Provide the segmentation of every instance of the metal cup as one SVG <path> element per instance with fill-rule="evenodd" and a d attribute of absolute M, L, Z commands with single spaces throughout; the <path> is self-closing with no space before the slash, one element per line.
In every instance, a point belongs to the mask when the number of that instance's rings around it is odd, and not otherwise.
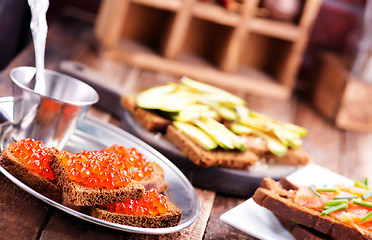
<path fill-rule="evenodd" d="M 98 101 L 99 97 L 96 91 L 91 87 L 83 82 L 69 76 L 50 70 L 45 70 L 45 75 L 43 83 L 37 82 L 42 87 L 35 90 L 35 79 L 36 69 L 33 67 L 18 67 L 10 70 L 10 76 L 12 80 L 13 99 L 14 103 L 13 108 L 13 124 L 12 137 L 16 140 L 27 138 L 32 138 L 36 140 L 42 140 L 45 145 L 49 147 L 55 147 L 58 149 L 62 149 L 78 124 L 83 117 L 90 106 Z"/>

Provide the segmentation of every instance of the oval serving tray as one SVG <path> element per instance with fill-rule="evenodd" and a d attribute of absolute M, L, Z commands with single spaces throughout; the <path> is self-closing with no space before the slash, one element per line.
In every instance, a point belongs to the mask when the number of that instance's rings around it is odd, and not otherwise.
<path fill-rule="evenodd" d="M 52 200 L 42 195 L 26 185 L 10 174 L 4 168 L 0 167 L 0 172 L 22 189 L 39 199 L 69 214 L 84 220 L 106 227 L 129 232 L 148 234 L 165 234 L 179 231 L 191 225 L 196 219 L 199 213 L 200 206 L 198 197 L 193 187 L 188 180 L 177 167 L 160 153 L 139 139 L 121 129 L 109 124 L 87 116 L 81 122 L 68 142 L 64 149 L 71 152 L 76 152 L 84 150 L 95 150 L 105 148 L 114 144 L 118 144 L 127 147 L 134 147 L 148 159 L 157 163 L 164 169 L 165 175 L 165 179 L 168 184 L 168 188 L 164 193 L 170 201 L 177 205 L 182 211 L 182 218 L 180 224 L 174 227 L 162 228 L 144 228 L 128 226 L 109 222 L 96 218 L 70 208 Z M 6 124 L 1 124 L 1 146 L 5 147 L 12 141 L 11 136 L 11 126 Z M 5 98 L 0 98 L 0 110 L 3 116 L 11 116 L 12 106 L 12 98 L 7 97 Z"/>
<path fill-rule="evenodd" d="M 121 127 L 132 134 L 146 142 L 162 153 L 176 165 L 189 179 L 193 185 L 203 188 L 215 191 L 219 193 L 231 195 L 244 198 L 250 198 L 259 185 L 264 177 L 269 176 L 276 180 L 288 175 L 298 169 L 298 167 L 294 165 L 274 163 L 272 164 L 259 162 L 249 168 L 241 169 L 235 169 L 220 167 L 212 167 L 206 168 L 200 167 L 194 164 L 186 157 L 160 133 L 153 133 L 146 130 L 143 126 L 136 122 L 132 116 L 126 111 L 124 111 L 122 120 Z"/>

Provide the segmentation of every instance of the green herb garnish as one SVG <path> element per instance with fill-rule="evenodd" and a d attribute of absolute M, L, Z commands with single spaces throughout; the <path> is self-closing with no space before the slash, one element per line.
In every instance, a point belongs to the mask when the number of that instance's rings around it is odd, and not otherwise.
<path fill-rule="evenodd" d="M 367 207 L 371 207 L 372 209 L 372 203 L 370 202 L 358 200 L 355 200 L 354 198 L 353 203 L 355 204 Z"/>
<path fill-rule="evenodd" d="M 369 187 L 364 183 L 359 180 L 355 180 L 355 186 L 358 187 L 368 190 L 369 190 Z"/>
<path fill-rule="evenodd" d="M 337 196 L 333 198 L 336 200 L 345 199 L 349 200 L 356 199 L 358 198 L 358 197 L 354 195 L 350 195 L 352 196 L 348 196 L 338 197 Z"/>
<path fill-rule="evenodd" d="M 368 192 L 362 195 L 362 199 L 364 200 L 370 198 L 372 195 L 372 191 Z"/>
<path fill-rule="evenodd" d="M 333 206 L 338 205 L 342 203 L 346 203 L 349 201 L 346 199 L 340 199 L 336 200 L 330 200 L 325 202 L 325 206 Z"/>
<path fill-rule="evenodd" d="M 321 197 L 321 195 L 315 190 L 313 185 L 309 186 L 309 188 L 316 196 Z"/>
<path fill-rule="evenodd" d="M 365 181 L 365 185 L 368 186 L 368 178 L 366 176 Z"/>
<path fill-rule="evenodd" d="M 292 226 L 297 225 L 297 223 L 293 221 L 290 221 L 290 225 Z"/>
<path fill-rule="evenodd" d="M 331 213 L 339 210 L 346 209 L 348 208 L 348 204 L 346 203 L 340 203 L 340 204 L 333 206 L 323 211 L 322 210 L 322 215 L 327 215 Z"/>
<path fill-rule="evenodd" d="M 363 222 L 368 220 L 368 219 L 372 217 L 372 211 L 369 212 L 369 213 L 364 216 L 362 220 Z"/>
<path fill-rule="evenodd" d="M 314 189 L 319 192 L 338 192 L 341 191 L 337 188 L 331 188 L 323 187 L 319 187 Z"/>

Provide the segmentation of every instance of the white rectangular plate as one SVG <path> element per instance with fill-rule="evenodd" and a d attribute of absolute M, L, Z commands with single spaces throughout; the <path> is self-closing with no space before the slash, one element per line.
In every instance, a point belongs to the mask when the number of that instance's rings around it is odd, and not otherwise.
<path fill-rule="evenodd" d="M 242 231 L 260 239 L 275 240 L 292 240 L 294 238 L 280 223 L 272 212 L 256 204 L 252 198 L 251 198 L 220 216 L 220 220 Z M 323 185 L 325 184 L 331 186 L 336 184 L 353 185 L 353 181 L 318 165 L 310 164 L 302 168 L 287 176 L 288 180 L 297 185 L 308 186 L 312 184 L 317 185 Z"/>

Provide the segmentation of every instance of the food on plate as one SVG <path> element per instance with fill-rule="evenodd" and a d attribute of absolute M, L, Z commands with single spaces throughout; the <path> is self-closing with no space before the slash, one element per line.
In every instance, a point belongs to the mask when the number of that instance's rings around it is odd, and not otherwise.
<path fill-rule="evenodd" d="M 109 221 L 129 225 L 141 227 L 164 227 L 175 226 L 180 222 L 182 213 L 179 208 L 167 200 L 165 196 L 161 194 L 167 187 L 164 170 L 156 163 L 148 160 L 134 148 L 126 148 L 117 144 L 102 150 L 90 151 L 82 151 L 77 154 L 46 147 L 42 142 L 27 138 L 11 144 L 0 153 L 0 163 L 3 168 L 29 186 L 54 201 L 67 200 L 65 204 L 74 209 L 79 210 L 79 206 L 91 206 L 93 216 Z M 129 209 L 138 209 L 134 212 L 128 211 L 124 213 L 120 212 L 115 212 L 113 206 L 127 206 L 130 202 Z"/>
<path fill-rule="evenodd" d="M 262 183 L 253 196 L 253 200 L 258 204 L 272 211 L 297 239 L 304 239 L 306 236 L 309 239 L 372 239 L 372 190 L 370 190 L 367 183 L 356 181 L 354 186 L 337 185 L 332 187 L 326 186 L 296 186 L 285 180 L 278 184 L 273 180 L 269 178 L 265 178 Z"/>
<path fill-rule="evenodd" d="M 146 192 L 143 198 L 136 200 L 132 199 L 128 199 L 122 202 L 117 202 L 105 205 L 94 206 L 91 210 L 91 215 L 95 217 L 115 223 L 139 227 L 155 228 L 164 227 L 169 227 L 178 225 L 182 216 L 181 210 L 176 206 L 167 200 L 167 197 L 159 193 L 154 189 L 146 191 Z"/>
<path fill-rule="evenodd" d="M 147 160 L 139 153 L 134 149 L 126 149 L 122 147 L 115 146 L 99 151 L 84 151 L 74 154 L 64 151 L 55 150 L 51 159 L 50 164 L 58 184 L 66 195 L 69 202 L 77 206 L 92 206 L 98 204 L 106 204 L 124 200 L 129 198 L 136 199 L 142 198 L 145 190 L 144 184 L 148 187 L 156 187 L 161 191 L 165 189 L 166 185 L 164 178 L 164 171 L 160 166 Z"/>
<path fill-rule="evenodd" d="M 271 159 L 277 162 L 282 162 L 297 165 L 303 165 L 309 163 L 309 156 L 301 147 L 303 138 L 307 133 L 306 129 L 289 123 L 282 123 L 249 109 L 244 100 L 226 91 L 207 84 L 183 77 L 180 84 L 172 83 L 147 89 L 136 96 L 127 95 L 122 98 L 121 103 L 133 116 L 133 117 L 149 131 L 156 132 L 161 132 L 192 161 L 197 165 L 205 167 L 220 166 L 235 168 L 243 168 L 252 165 L 261 158 Z M 232 158 L 238 159 L 232 162 Z M 210 160 L 215 158 L 217 161 Z"/>
<path fill-rule="evenodd" d="M 185 134 L 181 134 L 174 126 L 171 125 L 167 127 L 166 138 L 182 151 L 182 153 L 186 156 L 195 164 L 202 167 L 210 167 L 215 166 L 235 168 L 242 168 L 253 165 L 255 163 L 259 160 L 259 157 L 255 154 L 249 151 L 225 151 L 221 149 L 212 151 L 208 151 L 204 149 L 198 144 Z"/>
<path fill-rule="evenodd" d="M 0 153 L 0 165 L 11 174 L 24 183 L 52 200 L 57 201 L 61 198 L 62 192 L 57 185 L 52 171 L 49 165 L 49 160 L 54 150 L 43 145 L 41 141 L 37 141 L 27 138 L 11 144 Z"/>

